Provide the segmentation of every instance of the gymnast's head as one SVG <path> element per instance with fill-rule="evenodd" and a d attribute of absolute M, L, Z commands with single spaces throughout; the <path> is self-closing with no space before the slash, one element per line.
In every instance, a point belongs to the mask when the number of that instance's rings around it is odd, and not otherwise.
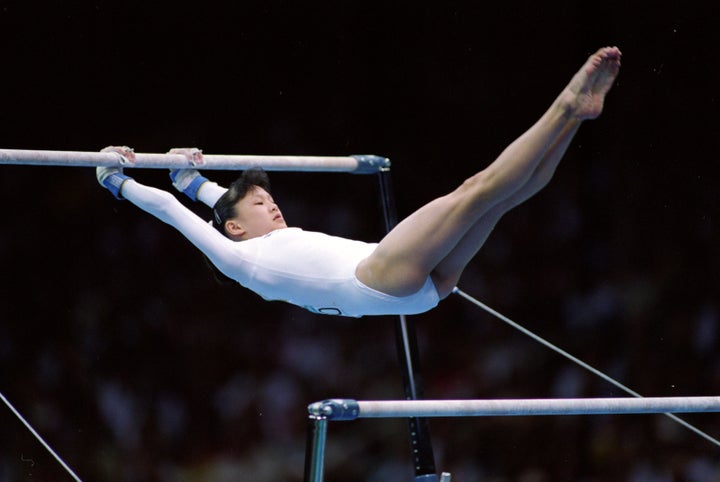
<path fill-rule="evenodd" d="M 252 169 L 243 172 L 241 176 L 231 184 L 228 190 L 216 203 L 213 209 L 213 225 L 223 234 L 229 238 L 238 241 L 249 239 L 262 236 L 274 230 L 287 227 L 281 212 L 275 203 L 270 193 L 270 184 L 267 174 L 262 169 Z"/>

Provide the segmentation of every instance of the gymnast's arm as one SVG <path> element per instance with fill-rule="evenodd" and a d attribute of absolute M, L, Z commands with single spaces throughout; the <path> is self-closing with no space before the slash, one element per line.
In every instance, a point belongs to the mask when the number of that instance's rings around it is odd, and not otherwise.
<path fill-rule="evenodd" d="M 249 260 L 242 254 L 242 250 L 238 243 L 224 236 L 208 223 L 187 208 L 174 196 L 166 191 L 143 185 L 131 179 L 122 184 L 121 195 L 137 206 L 180 231 L 190 242 L 203 252 L 214 265 L 225 275 L 240 282 L 249 277 Z"/>
<path fill-rule="evenodd" d="M 207 256 L 210 261 L 225 275 L 241 283 L 249 277 L 251 267 L 249 253 L 245 253 L 239 244 L 225 237 L 214 228 L 180 203 L 178 199 L 168 192 L 141 184 L 124 174 L 116 168 L 98 168 L 98 181 L 107 188 L 117 197 L 126 199 L 145 211 L 175 228 Z"/>
<path fill-rule="evenodd" d="M 177 169 L 170 171 L 170 177 L 175 188 L 186 195 L 194 201 L 199 200 L 211 208 L 213 208 L 217 201 L 228 190 L 220 186 L 216 183 L 209 180 L 194 169 Z"/>

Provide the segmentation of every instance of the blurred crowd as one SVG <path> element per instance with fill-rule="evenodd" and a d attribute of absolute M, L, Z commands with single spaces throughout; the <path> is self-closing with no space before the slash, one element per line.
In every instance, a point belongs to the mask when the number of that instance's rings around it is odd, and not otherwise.
<path fill-rule="evenodd" d="M 94 181 L 89 170 L 72 174 L 87 183 L 83 190 L 66 191 L 67 182 L 48 187 L 37 201 L 8 214 L 7 229 L 0 236 L 0 257 L 5 268 L 0 329 L 1 390 L 84 480 L 123 481 L 302 481 L 309 403 L 327 398 L 403 399 L 393 317 L 351 319 L 317 316 L 286 304 L 265 301 L 239 287 L 218 286 L 192 246 L 165 225 L 99 190 L 86 190 Z M 508 214 L 462 280 L 461 289 L 646 396 L 712 395 L 720 386 L 720 357 L 717 350 L 720 309 L 713 279 L 718 266 L 711 248 L 719 229 L 699 218 L 681 233 L 648 233 L 650 244 L 630 226 L 635 216 L 613 217 L 623 200 L 599 203 L 590 185 L 578 197 L 571 179 L 560 180 L 565 189 L 549 190 L 542 201 Z M 450 471 L 457 481 L 631 480 L 645 482 L 718 480 L 720 472 L 716 446 L 662 415 L 433 419 L 430 425 L 438 471 Z M 425 396 L 432 399 L 627 396 L 622 392 L 462 299 L 452 295 L 435 310 L 409 319 L 417 334 Z M 407 423 L 403 419 L 331 423 L 327 441 L 326 480 L 387 481 L 411 480 L 412 465 Z M 372 189 L 363 188 L 363 207 L 341 194 L 371 181 L 342 178 L 338 184 L 292 191 L 293 175 L 278 175 L 278 196 L 287 219 L 302 220 L 302 226 L 369 240 L 381 235 L 380 215 L 358 215 L 376 204 Z M 63 470 L 10 412 L 1 408 L 0 480 L 69 480 Z M 686 415 L 687 419 L 714 437 L 720 434 L 717 415 Z M 32 176 L 19 169 L 12 182 L 29 182 Z"/>
<path fill-rule="evenodd" d="M 166 152 L 170 147 L 197 146 L 209 153 L 324 155 L 364 153 L 390 156 L 399 216 L 452 188 L 491 159 L 537 117 L 590 52 L 603 45 L 620 45 L 624 66 L 601 119 L 581 130 L 547 190 L 503 219 L 459 283 L 464 291 L 645 396 L 713 395 L 720 391 L 720 224 L 717 162 L 718 76 L 717 4 L 713 2 L 540 2 L 260 2 L 44 2 L 3 2 L 0 14 L 4 50 L 2 148 L 96 151 L 111 143 L 126 143 L 142 152 Z M 173 230 L 97 186 L 93 170 L 3 165 L 0 170 L 0 267 L 0 390 L 83 480 L 109 482 L 295 482 L 303 479 L 308 404 L 328 398 L 403 399 L 393 317 L 351 319 L 319 316 L 279 302 L 268 302 L 241 288 L 217 285 L 196 249 Z M 454 482 L 563 481 L 707 482 L 720 479 L 719 447 L 663 415 L 432 419 L 430 426 L 437 470 L 452 472 Z M 627 396 L 621 391 L 453 294 L 430 312 L 410 318 L 416 333 L 426 399 Z M 290 224 L 367 241 L 377 241 L 384 231 L 375 180 L 363 176 L 311 173 L 272 173 L 273 194 Z M 327 443 L 326 481 L 391 482 L 411 480 L 414 469 L 406 420 L 360 420 L 330 424 Z M 72 480 L 70 476 L 8 408 L 0 404 L 0 482 Z M 719 415 L 688 414 L 681 417 L 714 437 L 720 437 Z M 167 172 L 138 172 L 138 181 L 169 189 Z M 233 173 L 217 173 L 217 179 L 227 185 Z"/>

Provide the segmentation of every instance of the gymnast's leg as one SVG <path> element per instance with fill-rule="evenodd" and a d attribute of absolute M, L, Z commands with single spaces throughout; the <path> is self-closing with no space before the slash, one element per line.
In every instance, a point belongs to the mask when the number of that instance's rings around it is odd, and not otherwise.
<path fill-rule="evenodd" d="M 533 126 L 505 149 L 491 165 L 463 182 L 456 190 L 427 204 L 397 225 L 381 242 L 373 254 L 358 265 L 356 272 L 359 280 L 373 288 L 391 295 L 402 296 L 411 294 L 420 289 L 429 275 L 433 277 L 441 296 L 446 296 L 468 262 L 481 246 L 496 223 L 505 212 L 534 194 L 546 184 L 582 121 L 597 117 L 602 110 L 604 99 L 618 73 L 621 53 L 617 48 L 603 48 L 592 55 L 551 106 Z"/>
<path fill-rule="evenodd" d="M 440 262 L 432 273 L 434 282 L 441 297 L 447 296 L 457 284 L 462 273 L 469 262 L 481 248 L 502 216 L 540 191 L 551 179 L 555 170 L 567 149 L 579 125 L 577 124 L 568 128 L 565 133 L 548 152 L 526 185 L 509 198 L 490 209 L 466 234 L 454 249 Z"/>

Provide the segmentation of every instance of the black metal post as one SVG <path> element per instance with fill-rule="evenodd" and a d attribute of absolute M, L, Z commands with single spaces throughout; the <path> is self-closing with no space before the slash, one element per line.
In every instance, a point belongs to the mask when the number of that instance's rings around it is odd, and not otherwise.
<path fill-rule="evenodd" d="M 306 446 L 304 482 L 322 482 L 324 474 L 324 465 L 325 447 L 328 421 L 325 417 L 315 416 L 310 416 L 308 422 L 307 441 Z"/>
<path fill-rule="evenodd" d="M 400 315 L 396 323 L 396 337 L 406 400 L 413 400 L 421 399 L 423 395 L 422 379 L 419 372 L 418 349 L 414 326 L 405 316 Z M 431 482 L 437 480 L 437 475 L 429 429 L 429 424 L 426 418 L 409 418 L 410 435 L 415 475 L 415 480 Z M 390 231 L 397 223 L 397 213 L 390 178 L 389 169 L 384 169 L 379 172 L 379 180 L 386 230 Z"/>

